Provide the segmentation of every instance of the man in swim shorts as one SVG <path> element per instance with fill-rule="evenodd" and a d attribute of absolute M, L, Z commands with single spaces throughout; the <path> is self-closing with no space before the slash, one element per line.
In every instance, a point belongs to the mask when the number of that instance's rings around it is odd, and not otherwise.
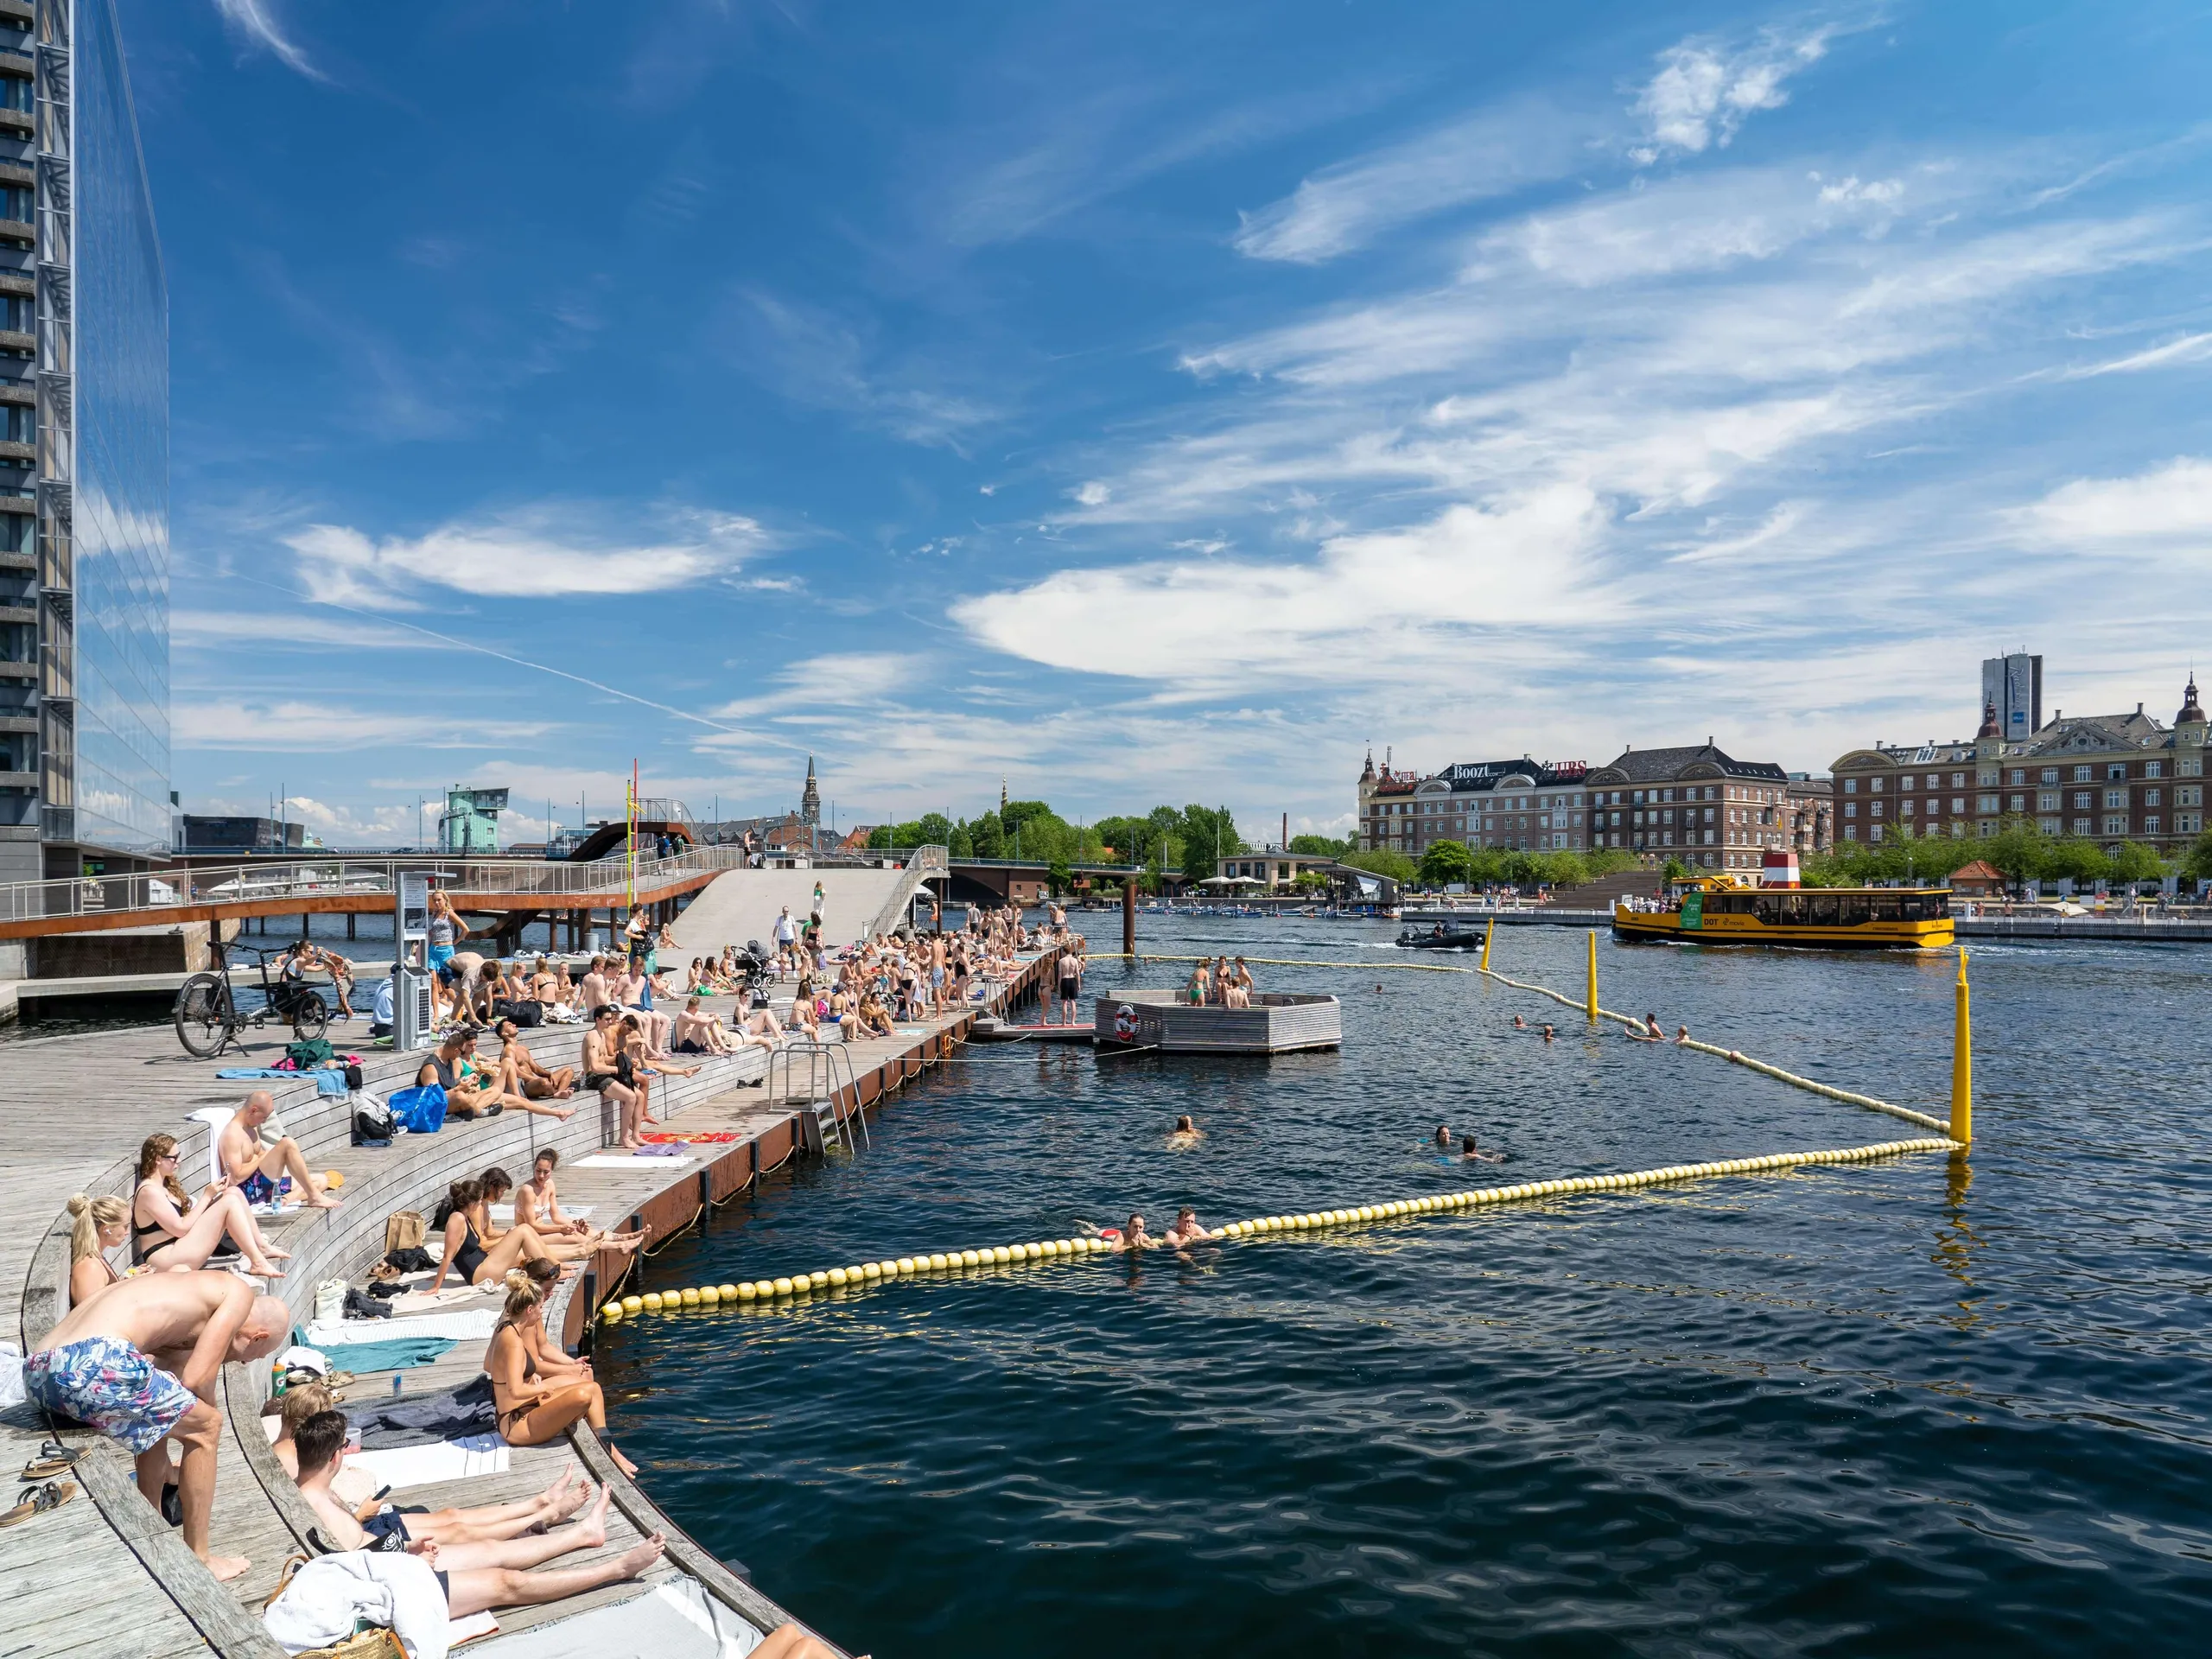
<path fill-rule="evenodd" d="M 237 1578 L 251 1566 L 246 1559 L 211 1555 L 208 1535 L 222 1415 L 212 1398 L 224 1362 L 265 1359 L 281 1346 L 291 1327 L 290 1312 L 277 1298 L 257 1296 L 245 1281 L 226 1272 L 153 1273 L 124 1279 L 69 1313 L 22 1363 L 25 1394 L 46 1411 L 88 1424 L 124 1445 L 136 1458 L 139 1490 L 158 1500 L 170 1470 L 169 1440 L 183 1452 L 178 1483 L 185 1542 L 219 1580 Z"/>

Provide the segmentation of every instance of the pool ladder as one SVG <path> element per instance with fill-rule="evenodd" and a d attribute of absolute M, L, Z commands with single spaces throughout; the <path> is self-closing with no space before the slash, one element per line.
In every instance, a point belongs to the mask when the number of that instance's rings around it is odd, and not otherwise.
<path fill-rule="evenodd" d="M 865 1150 L 870 1143 L 865 1113 L 859 1103 L 855 1076 L 849 1054 L 842 1044 L 832 1045 L 802 1039 L 777 1049 L 770 1057 L 767 1081 L 769 1098 L 788 1104 L 801 1099 L 796 1083 L 796 1058 L 803 1057 L 808 1060 L 808 1080 L 804 1099 L 807 1109 L 797 1113 L 807 1150 L 819 1154 L 831 1141 Z M 836 1103 L 841 1095 L 849 1095 L 854 1103 L 851 1111 L 841 1118 Z M 783 1083 L 779 1092 L 777 1083 L 779 1065 Z"/>

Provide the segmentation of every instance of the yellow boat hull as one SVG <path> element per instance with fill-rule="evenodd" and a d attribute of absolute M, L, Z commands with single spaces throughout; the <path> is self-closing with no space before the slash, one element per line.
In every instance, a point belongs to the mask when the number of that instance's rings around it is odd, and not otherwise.
<path fill-rule="evenodd" d="M 1777 914 L 1717 912 L 1709 906 L 1688 925 L 1681 909 L 1649 912 L 1617 905 L 1613 918 L 1614 932 L 1622 938 L 1737 945 L 1777 945 L 1824 949 L 1930 950 L 1952 946 L 1956 938 L 1949 914 L 1907 919 L 1866 914 L 1863 919 L 1850 919 L 1857 909 L 1876 910 L 1872 902 L 1855 906 L 1839 903 L 1837 918 L 1815 920 Z M 1777 904 L 1775 911 L 1784 912 L 1802 907 Z"/>

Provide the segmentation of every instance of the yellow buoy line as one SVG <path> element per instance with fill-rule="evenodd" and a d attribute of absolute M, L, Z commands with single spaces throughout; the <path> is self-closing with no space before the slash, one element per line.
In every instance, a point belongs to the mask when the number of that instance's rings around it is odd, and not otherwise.
<path fill-rule="evenodd" d="M 1692 1039 L 1679 1046 L 1719 1058 L 1803 1090 L 1845 1103 L 1885 1114 L 1948 1135 L 1950 1126 L 1942 1119 L 1868 1096 L 1842 1090 L 1759 1061 L 1741 1053 Z M 1482 969 L 1476 971 L 1503 984 L 1543 996 L 1582 1012 L 1586 1004 L 1540 984 L 1517 981 L 1490 969 Z M 1635 1016 L 1599 1007 L 1597 1017 L 1612 1020 L 1630 1029 L 1642 1029 L 1644 1023 Z"/>
<path fill-rule="evenodd" d="M 1785 1171 L 1809 1166 L 1861 1163 L 1909 1154 L 1963 1149 L 1946 1135 L 1834 1149 L 1782 1153 L 1617 1173 L 1566 1178 L 1305 1213 L 1275 1215 L 1227 1224 L 1211 1235 L 1221 1242 L 1305 1234 L 1560 1197 L 1637 1189 L 1680 1182 Z M 1064 1238 L 907 1255 L 769 1279 L 631 1295 L 603 1305 L 600 1316 L 609 1325 L 642 1314 L 701 1308 L 788 1306 L 820 1293 L 988 1268 L 1036 1265 L 1113 1253 L 1111 1245 L 1098 1238 Z"/>

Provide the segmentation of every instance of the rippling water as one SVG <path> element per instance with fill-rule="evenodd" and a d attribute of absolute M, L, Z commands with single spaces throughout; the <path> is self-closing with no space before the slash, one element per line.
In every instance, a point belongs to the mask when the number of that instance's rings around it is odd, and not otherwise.
<path fill-rule="evenodd" d="M 2189 1035 L 2212 987 L 2212 951 L 2179 947 L 1995 947 L 1974 952 L 1979 1135 L 1970 1166 L 1930 1157 L 1402 1223 L 1343 1235 L 918 1281 L 777 1313 L 694 1314 L 624 1326 L 601 1346 L 601 1373 L 620 1396 L 613 1429 L 655 1496 L 685 1527 L 849 1649 L 905 1658 L 1173 1649 L 1185 1654 L 2041 1653 L 2194 1649 L 2212 1600 L 2212 1455 L 2207 1449 L 2206 1062 Z M 1591 1035 L 1564 1009 L 1462 975 L 1264 968 L 1262 984 L 1344 996 L 1342 1053 L 1235 1063 L 987 1047 L 911 1086 L 875 1121 L 872 1151 L 793 1167 L 652 1263 L 648 1287 L 758 1277 L 925 1249 L 1054 1236 L 1141 1208 L 1157 1231 L 1182 1201 L 1211 1221 L 1564 1174 L 1903 1138 L 1912 1127 L 1788 1090 L 1711 1058 Z M 1950 961 L 1600 945 L 1605 999 L 1787 1066 L 1941 1114 L 1948 1088 Z M 1146 947 L 1406 962 L 1376 924 L 1146 919 Z M 1501 930 L 1496 966 L 1573 991 L 1581 971 L 1581 933 Z M 1438 1160 L 1425 1141 L 1439 1121 L 1510 1152 L 1504 1167 Z M 1104 964 L 1089 988 L 1166 982 L 1173 969 Z M 1515 1011 L 1559 1024 L 1554 1046 L 1505 1029 Z M 1177 1151 L 1166 1132 L 1186 1110 L 1206 1138 Z"/>

